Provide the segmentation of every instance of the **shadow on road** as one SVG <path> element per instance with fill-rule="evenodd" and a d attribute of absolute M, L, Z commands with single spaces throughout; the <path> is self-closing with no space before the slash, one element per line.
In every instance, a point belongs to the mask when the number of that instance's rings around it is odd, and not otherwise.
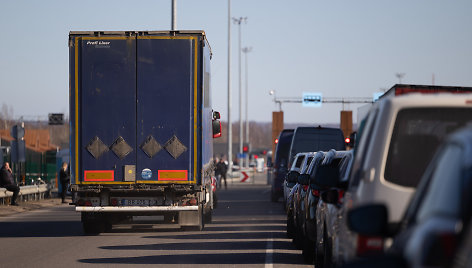
<path fill-rule="evenodd" d="M 99 249 L 114 250 L 261 250 L 266 249 L 267 245 L 267 241 L 260 241 L 247 241 L 241 242 L 237 241 L 225 242 L 203 242 L 181 243 L 161 243 L 157 244 L 135 245 L 107 246 L 103 246 Z M 292 247 L 291 242 L 287 241 L 274 241 L 271 249 L 288 249 Z"/>
<path fill-rule="evenodd" d="M 83 236 L 81 223 L 78 221 L 28 221 L 26 222 L 17 221 L 13 222 L 0 222 L 0 237 L 62 237 L 79 236 Z"/>
<path fill-rule="evenodd" d="M 204 254 L 185 254 L 163 255 L 132 257 L 108 258 L 83 259 L 79 260 L 80 263 L 97 264 L 221 264 L 264 264 L 266 261 L 266 252 L 261 253 L 226 253 Z M 302 264 L 298 254 L 284 253 L 279 253 L 274 256 L 272 263 L 283 264 Z"/>

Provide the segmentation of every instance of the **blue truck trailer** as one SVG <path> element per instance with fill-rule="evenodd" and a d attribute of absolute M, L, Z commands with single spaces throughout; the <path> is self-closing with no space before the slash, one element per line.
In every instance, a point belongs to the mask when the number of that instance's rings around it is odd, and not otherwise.
<path fill-rule="evenodd" d="M 148 215 L 162 215 L 165 221 L 179 224 L 182 228 L 203 229 L 204 223 L 210 221 L 214 204 L 211 183 L 214 168 L 212 139 L 221 135 L 221 126 L 218 113 L 211 109 L 210 70 L 211 50 L 204 31 L 155 31 L 139 32 L 135 31 L 119 32 L 80 31 L 69 33 L 70 75 L 70 149 L 71 190 L 76 211 L 81 213 L 84 233 L 98 233 L 112 227 L 112 224 L 137 216 Z"/>

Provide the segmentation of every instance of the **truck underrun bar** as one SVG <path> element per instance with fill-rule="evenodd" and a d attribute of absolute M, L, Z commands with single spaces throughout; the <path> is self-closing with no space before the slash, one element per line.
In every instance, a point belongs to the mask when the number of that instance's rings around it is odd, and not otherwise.
<path fill-rule="evenodd" d="M 149 211 L 198 211 L 198 206 L 125 206 L 120 206 L 116 207 L 108 206 L 98 206 L 94 207 L 84 206 L 76 206 L 76 212 L 126 212 Z"/>

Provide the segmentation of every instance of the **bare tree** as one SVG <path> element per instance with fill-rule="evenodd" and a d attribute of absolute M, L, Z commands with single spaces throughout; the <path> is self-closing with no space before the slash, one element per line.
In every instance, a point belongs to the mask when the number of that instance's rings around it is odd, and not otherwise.
<path fill-rule="evenodd" d="M 10 129 L 8 128 L 12 125 L 13 115 L 13 107 L 9 106 L 8 104 L 2 103 L 2 106 L 0 112 L 0 120 L 3 128 L 6 129 Z"/>

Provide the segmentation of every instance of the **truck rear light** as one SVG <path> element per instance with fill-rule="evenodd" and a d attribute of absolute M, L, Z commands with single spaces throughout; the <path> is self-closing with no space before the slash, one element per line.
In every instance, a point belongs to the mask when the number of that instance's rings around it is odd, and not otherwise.
<path fill-rule="evenodd" d="M 321 196 L 320 195 L 320 194 L 319 190 L 312 190 L 312 194 L 317 197 Z"/>
<path fill-rule="evenodd" d="M 80 198 L 77 202 L 77 205 L 80 206 L 84 206 L 85 202 L 85 200 L 81 199 Z"/>
<path fill-rule="evenodd" d="M 374 237 L 358 235 L 357 240 L 357 256 L 362 256 L 378 254 L 382 252 L 383 250 L 383 239 L 380 237 Z"/>
<path fill-rule="evenodd" d="M 190 200 L 189 203 L 189 204 L 193 206 L 197 205 L 197 200 L 194 198 Z"/>
<path fill-rule="evenodd" d="M 117 206 L 118 204 L 118 200 L 116 198 L 112 198 L 110 201 L 111 205 L 113 206 Z"/>

